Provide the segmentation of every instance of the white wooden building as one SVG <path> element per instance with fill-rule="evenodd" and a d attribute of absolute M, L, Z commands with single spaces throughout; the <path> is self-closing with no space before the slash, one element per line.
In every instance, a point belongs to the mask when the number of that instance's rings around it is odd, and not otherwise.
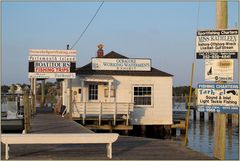
<path fill-rule="evenodd" d="M 113 119 L 113 126 L 116 126 L 118 118 L 126 119 L 126 125 L 172 125 L 172 75 L 159 70 L 150 66 L 150 71 L 139 71 L 117 70 L 92 70 L 92 63 L 90 63 L 82 67 L 76 69 L 77 77 L 72 81 L 73 99 L 73 110 L 72 117 L 76 120 L 82 120 L 84 125 L 86 118 L 95 117 L 98 121 L 99 127 L 102 123 L 101 119 L 106 118 Z M 69 95 L 69 83 L 65 80 L 63 84 L 63 105 L 67 105 L 67 112 L 70 106 L 68 101 Z M 101 58 L 122 59 L 128 59 L 128 58 L 113 51 L 112 51 Z"/>

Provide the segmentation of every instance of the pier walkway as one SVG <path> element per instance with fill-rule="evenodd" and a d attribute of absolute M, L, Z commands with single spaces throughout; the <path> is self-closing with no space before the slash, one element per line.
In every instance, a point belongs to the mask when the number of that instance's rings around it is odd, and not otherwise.
<path fill-rule="evenodd" d="M 120 136 L 118 140 L 113 144 L 113 160 L 207 160 L 214 159 L 203 154 L 192 150 L 181 145 L 176 143 L 175 141 L 169 140 L 154 139 L 141 137 Z M 108 160 L 104 151 L 106 151 L 105 146 L 98 144 L 69 144 L 65 145 L 45 144 L 41 145 L 40 144 L 36 145 L 10 145 L 10 160 Z M 92 133 L 92 131 L 87 129 L 81 125 L 71 120 L 62 117 L 53 113 L 38 113 L 31 121 L 31 133 Z M 1 160 L 4 160 L 5 151 L 2 143 Z"/>

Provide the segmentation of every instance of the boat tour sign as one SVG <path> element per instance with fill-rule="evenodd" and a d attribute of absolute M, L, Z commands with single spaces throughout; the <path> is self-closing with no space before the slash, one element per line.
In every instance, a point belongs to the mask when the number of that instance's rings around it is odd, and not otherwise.
<path fill-rule="evenodd" d="M 29 62 L 29 70 L 28 77 L 31 78 L 55 78 L 60 79 L 71 78 L 75 78 L 76 76 L 75 70 L 76 68 L 76 50 L 42 50 L 30 49 L 28 58 Z"/>
<path fill-rule="evenodd" d="M 199 59 L 237 59 L 238 47 L 238 31 L 237 29 L 235 30 L 205 30 L 197 31 L 196 44 L 196 58 Z"/>
<path fill-rule="evenodd" d="M 198 111 L 205 112 L 213 112 L 232 113 L 239 113 L 239 85 L 237 84 L 198 84 L 197 95 L 197 101 Z"/>
<path fill-rule="evenodd" d="M 234 74 L 233 74 L 234 69 L 233 65 L 234 63 L 233 59 L 206 59 L 205 62 L 205 81 L 233 81 Z"/>
<path fill-rule="evenodd" d="M 95 70 L 116 70 L 133 71 L 151 71 L 151 59 L 123 59 L 117 58 L 119 59 L 109 58 L 92 58 L 92 69 Z"/>

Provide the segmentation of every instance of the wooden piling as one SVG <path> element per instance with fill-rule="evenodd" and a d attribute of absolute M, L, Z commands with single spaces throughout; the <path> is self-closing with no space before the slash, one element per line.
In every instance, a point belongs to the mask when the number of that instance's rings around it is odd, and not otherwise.
<path fill-rule="evenodd" d="M 27 89 L 24 94 L 23 100 L 24 102 L 24 129 L 25 133 L 29 133 L 30 129 L 30 117 L 29 113 L 30 115 L 30 109 L 29 111 L 30 106 L 29 101 L 29 92 Z"/>
<path fill-rule="evenodd" d="M 232 125 L 237 126 L 239 126 L 239 114 L 232 114 Z"/>
<path fill-rule="evenodd" d="M 33 78 L 33 112 L 35 116 L 36 112 L 36 85 L 37 81 L 36 83 L 36 78 Z"/>
<path fill-rule="evenodd" d="M 193 112 L 193 120 L 196 121 L 196 109 L 194 107 Z"/>
<path fill-rule="evenodd" d="M 164 134 L 165 134 L 164 138 L 166 139 L 170 139 L 171 137 L 171 125 L 164 125 L 164 130 L 165 130 Z"/>
<path fill-rule="evenodd" d="M 208 114 L 208 119 L 212 121 L 214 120 L 214 113 L 210 112 Z"/>
<path fill-rule="evenodd" d="M 225 115 L 227 114 L 220 113 L 216 113 L 215 115 L 216 119 L 214 129 L 214 156 L 219 159 L 224 160 L 225 158 L 226 139 L 226 125 L 225 121 L 226 117 Z"/>
<path fill-rule="evenodd" d="M 172 136 L 176 136 L 176 128 L 172 128 L 171 130 L 171 134 Z"/>
<path fill-rule="evenodd" d="M 180 123 L 180 133 L 182 134 L 186 134 L 186 128 L 187 128 L 185 120 L 181 120 Z M 186 144 L 185 143 L 185 145 L 186 145 Z"/>
<path fill-rule="evenodd" d="M 204 121 L 204 112 L 200 112 L 200 121 Z"/>
<path fill-rule="evenodd" d="M 42 80 L 41 89 L 41 107 L 44 107 L 45 99 L 45 79 Z"/>
<path fill-rule="evenodd" d="M 145 137 L 146 135 L 146 125 L 140 125 L 140 130 L 141 128 L 140 132 L 140 136 L 141 136 Z"/>
<path fill-rule="evenodd" d="M 228 124 L 232 124 L 232 114 L 227 114 L 227 116 Z"/>

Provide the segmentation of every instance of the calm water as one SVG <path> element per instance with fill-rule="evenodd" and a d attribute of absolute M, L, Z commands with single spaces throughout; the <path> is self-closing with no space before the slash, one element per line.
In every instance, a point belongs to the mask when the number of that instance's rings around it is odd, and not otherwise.
<path fill-rule="evenodd" d="M 196 151 L 198 151 L 207 154 L 207 155 L 212 157 L 213 155 L 214 135 L 214 122 L 212 121 L 205 120 L 203 121 L 195 120 L 197 121 L 190 120 L 189 129 L 189 140 L 188 147 Z M 233 125 L 227 125 L 226 128 L 226 159 L 230 159 L 239 160 L 239 125 L 235 125 L 231 124 Z M 177 134 L 176 138 L 172 138 L 175 140 L 179 140 L 180 144 L 184 142 L 184 136 L 180 136 L 180 131 L 177 131 Z"/>

